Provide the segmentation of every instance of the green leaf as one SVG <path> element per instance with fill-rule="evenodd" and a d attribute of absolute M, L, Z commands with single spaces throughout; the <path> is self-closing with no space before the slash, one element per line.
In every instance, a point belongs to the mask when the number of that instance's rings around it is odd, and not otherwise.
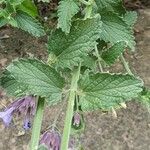
<path fill-rule="evenodd" d="M 93 56 L 88 55 L 84 57 L 83 58 L 82 66 L 86 66 L 87 68 L 94 69 L 95 65 L 96 67 L 96 62 L 97 58 Z"/>
<path fill-rule="evenodd" d="M 12 94 L 15 96 L 22 93 L 22 95 L 29 94 L 37 95 L 40 96 L 45 97 L 51 101 L 56 101 L 60 100 L 62 93 L 62 89 L 64 86 L 64 81 L 62 77 L 52 68 L 45 64 L 35 59 L 20 59 L 19 61 L 15 61 L 7 67 L 7 75 L 6 72 L 2 78 L 1 82 L 1 86 L 4 88 L 9 92 L 8 93 Z"/>
<path fill-rule="evenodd" d="M 96 43 L 96 41 L 99 37 L 101 32 L 101 23 L 99 17 L 96 18 L 84 20 L 78 20 L 74 22 L 72 27 L 70 33 L 67 35 L 60 30 L 57 30 L 49 39 L 48 44 L 48 48 L 50 55 L 52 55 L 55 60 L 55 63 L 56 67 L 57 67 L 66 68 L 64 67 L 72 68 L 73 66 L 77 66 L 79 62 L 83 60 L 82 57 L 87 56 L 87 53 L 91 51 L 94 47 Z M 54 61 L 51 60 L 51 62 L 54 62 Z"/>
<path fill-rule="evenodd" d="M 26 94 L 27 92 L 28 94 L 27 87 L 28 86 L 21 84 L 23 83 L 18 82 L 11 74 L 10 72 L 6 70 L 7 71 L 3 72 L 3 75 L 0 79 L 0 86 L 1 86 L 5 89 L 7 90 L 7 94 L 18 97 L 20 97 Z"/>
<path fill-rule="evenodd" d="M 7 24 L 8 22 L 8 20 L 2 17 L 0 17 L 0 27 L 1 27 Z"/>
<path fill-rule="evenodd" d="M 116 59 L 123 53 L 126 47 L 126 43 L 124 42 L 119 42 L 115 44 L 109 48 L 104 50 L 101 56 L 104 61 L 109 65 L 113 64 L 114 62 L 115 64 Z"/>
<path fill-rule="evenodd" d="M 0 0 L 0 4 L 4 2 L 6 0 Z"/>
<path fill-rule="evenodd" d="M 15 5 L 19 5 L 25 0 L 7 0 L 7 2 L 8 2 L 12 5 L 17 6 Z"/>
<path fill-rule="evenodd" d="M 33 17 L 39 16 L 38 15 L 38 13 L 37 8 L 34 3 L 30 0 L 25 0 L 23 3 L 18 6 L 17 5 L 17 9 L 18 9 L 24 12 Z"/>
<path fill-rule="evenodd" d="M 74 15 L 78 13 L 79 9 L 78 4 L 77 6 L 77 2 L 74 1 L 76 0 L 62 0 L 59 2 L 58 11 L 58 23 L 57 27 L 62 29 L 62 31 L 66 32 L 64 33 L 69 33 L 70 31 L 71 24 L 71 20 Z"/>
<path fill-rule="evenodd" d="M 19 10 L 14 18 L 15 19 L 17 23 L 17 27 L 22 29 L 23 30 L 27 31 L 28 32 L 34 36 L 38 37 L 46 35 L 45 34 L 45 33 L 44 29 L 40 23 L 34 18 L 33 18 L 26 13 L 20 11 Z"/>
<path fill-rule="evenodd" d="M 139 100 L 138 101 L 146 107 L 149 113 L 150 113 L 150 90 L 145 88 L 144 88 L 142 92 L 141 92 L 139 96 Z"/>
<path fill-rule="evenodd" d="M 116 13 L 121 14 L 125 13 L 125 7 L 124 9 L 122 0 L 95 0 L 96 4 L 98 8 L 99 13 L 104 12 L 102 11 L 108 12 L 106 11 L 111 11 Z"/>
<path fill-rule="evenodd" d="M 124 102 L 138 96 L 138 92 L 139 94 L 142 90 L 143 82 L 140 80 L 130 75 L 113 74 L 105 73 L 96 73 L 98 74 L 93 74 L 89 76 L 87 74 L 81 79 L 79 83 L 80 84 L 79 88 L 80 88 L 79 94 L 80 92 L 80 101 L 81 107 L 83 111 L 91 111 L 100 109 L 104 110 L 108 110 L 112 108 L 112 107 L 116 108 L 118 107 L 120 103 Z"/>
<path fill-rule="evenodd" d="M 122 18 L 115 14 L 111 12 L 108 12 L 101 15 L 101 17 L 102 23 L 103 21 L 102 28 L 101 39 L 107 42 L 112 42 L 110 43 L 114 44 L 121 41 L 125 41 L 129 47 L 133 50 L 134 50 L 135 43 L 133 33 L 132 31 L 128 26 L 123 20 Z"/>
<path fill-rule="evenodd" d="M 136 22 L 137 20 L 137 13 L 134 11 L 127 11 L 125 15 L 124 14 L 124 18 L 123 18 L 127 25 L 132 28 Z"/>

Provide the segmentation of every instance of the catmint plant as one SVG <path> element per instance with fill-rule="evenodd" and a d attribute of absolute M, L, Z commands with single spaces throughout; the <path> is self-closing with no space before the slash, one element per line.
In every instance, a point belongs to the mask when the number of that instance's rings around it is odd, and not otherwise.
<path fill-rule="evenodd" d="M 47 49 L 48 55 L 47 60 L 43 61 L 36 58 L 25 58 L 14 60 L 2 73 L 0 86 L 10 95 L 14 96 L 18 99 L 11 104 L 2 112 L 0 112 L 0 117 L 7 127 L 10 124 L 13 114 L 17 114 L 23 116 L 25 129 L 32 127 L 32 133 L 30 145 L 30 150 L 44 149 L 53 150 L 67 150 L 76 147 L 75 142 L 70 148 L 69 143 L 71 137 L 76 135 L 80 136 L 80 132 L 84 131 L 84 113 L 97 110 L 106 111 L 110 111 L 117 116 L 116 109 L 122 108 L 126 108 L 126 102 L 130 101 L 134 98 L 136 98 L 144 104 L 149 105 L 149 92 L 143 92 L 145 89 L 142 80 L 132 72 L 124 56 L 124 52 L 127 51 L 131 52 L 135 50 L 135 43 L 133 33 L 133 27 L 137 18 L 136 12 L 126 11 L 121 0 L 60 0 L 57 13 L 58 19 L 57 28 L 54 29 L 51 35 L 48 35 Z M 8 1 L 4 0 L 0 2 L 1 9 L 0 16 L 0 27 L 7 24 L 20 28 L 38 37 L 45 35 L 44 29 L 36 18 L 38 16 L 37 9 L 34 3 L 30 0 Z M 64 128 L 62 133 L 58 132 L 55 128 L 49 129 L 41 135 L 41 127 L 44 109 L 47 103 L 49 107 L 67 100 L 66 115 L 64 122 Z M 125 69 L 125 70 L 119 73 L 110 73 L 107 66 L 111 67 L 116 61 L 120 61 Z M 57 127 L 58 114 L 55 120 L 53 126 Z M 26 4 L 30 5 L 31 9 L 30 10 L 26 8 Z M 32 124 L 31 117 L 35 116 Z M 8 8 L 9 5 L 12 9 L 11 12 Z M 63 109 L 66 105 L 62 105 Z M 34 95 L 32 96 L 25 96 L 27 95 Z M 73 149 L 79 149 L 80 145 L 79 147 Z"/>
<path fill-rule="evenodd" d="M 35 98 L 32 96 L 25 96 L 25 97 L 18 99 L 13 102 L 2 112 L 0 112 L 0 117 L 3 121 L 6 127 L 7 125 L 7 128 L 10 124 L 12 120 L 13 115 L 16 114 L 18 116 L 22 116 L 24 120 L 24 124 L 23 125 L 24 129 L 27 129 L 31 128 L 31 122 L 30 122 L 32 117 L 34 116 L 36 108 Z"/>

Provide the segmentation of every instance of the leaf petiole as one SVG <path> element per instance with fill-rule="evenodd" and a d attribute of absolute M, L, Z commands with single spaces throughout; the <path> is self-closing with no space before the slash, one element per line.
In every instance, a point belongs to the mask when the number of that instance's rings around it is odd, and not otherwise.
<path fill-rule="evenodd" d="M 128 63 L 125 59 L 123 55 L 123 53 L 120 57 L 122 63 L 124 67 L 128 74 L 133 75 L 134 75 L 130 69 Z"/>

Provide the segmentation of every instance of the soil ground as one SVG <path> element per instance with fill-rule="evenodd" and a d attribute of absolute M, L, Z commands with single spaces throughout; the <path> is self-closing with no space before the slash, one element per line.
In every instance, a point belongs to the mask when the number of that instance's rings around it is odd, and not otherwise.
<path fill-rule="evenodd" d="M 121 109 L 117 111 L 117 119 L 113 118 L 111 113 L 105 114 L 98 111 L 90 114 L 85 114 L 85 120 L 87 124 L 84 132 L 81 136 L 81 142 L 85 150 L 150 150 L 150 115 L 145 107 L 144 107 L 136 101 L 127 103 L 127 109 Z M 1 70 L 14 59 L 20 57 L 36 57 L 44 59 L 46 55 L 45 39 L 36 39 L 30 36 L 25 32 L 7 27 L 0 30 L 0 35 L 7 35 L 6 39 L 0 40 L 0 64 Z M 136 48 L 136 52 L 130 56 L 126 55 L 133 71 L 141 77 L 144 81 L 146 86 L 150 88 L 150 22 L 150 9 L 142 9 L 138 11 L 139 17 L 138 22 L 135 27 L 137 44 Z M 10 128 L 4 128 L 2 122 L 0 122 L 0 150 L 27 150 L 29 139 L 30 141 L 30 131 L 25 133 L 21 128 L 19 119 L 14 121 L 15 124 Z M 55 106 L 50 108 L 46 108 L 45 112 L 45 116 L 43 122 L 43 127 L 42 132 L 51 124 L 55 116 L 60 108 L 61 104 L 59 106 Z M 0 110 L 9 103 L 12 99 L 8 98 L 4 93 L 0 97 Z M 63 111 L 59 119 L 58 126 L 61 130 L 64 116 L 64 112 Z M 118 72 L 122 67 L 120 64 L 116 64 Z"/>

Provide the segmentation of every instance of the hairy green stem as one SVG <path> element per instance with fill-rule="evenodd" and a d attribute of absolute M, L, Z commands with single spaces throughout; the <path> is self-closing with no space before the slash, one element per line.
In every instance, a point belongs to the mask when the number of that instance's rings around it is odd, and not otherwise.
<path fill-rule="evenodd" d="M 68 103 L 66 114 L 65 123 L 63 133 L 61 145 L 61 150 L 68 150 L 69 137 L 70 137 L 71 130 L 72 116 L 73 118 L 74 106 L 75 99 L 77 88 L 77 83 L 79 79 L 80 71 L 81 64 L 80 66 L 79 64 L 79 67 L 73 71 L 73 74 L 71 84 Z"/>
<path fill-rule="evenodd" d="M 98 68 L 100 72 L 103 72 L 103 68 L 101 64 L 101 58 L 97 48 L 97 45 L 95 45 L 95 52 L 96 56 L 98 59 Z"/>
<path fill-rule="evenodd" d="M 42 121 L 44 109 L 45 99 L 40 97 L 39 96 L 38 101 L 36 113 L 34 119 L 32 131 L 31 141 L 30 146 L 30 150 L 36 150 L 38 149 L 40 134 Z"/>
<path fill-rule="evenodd" d="M 128 63 L 125 59 L 123 55 L 123 53 L 120 57 L 121 60 L 124 67 L 128 73 L 128 74 L 133 75 L 133 74 L 129 67 Z"/>

